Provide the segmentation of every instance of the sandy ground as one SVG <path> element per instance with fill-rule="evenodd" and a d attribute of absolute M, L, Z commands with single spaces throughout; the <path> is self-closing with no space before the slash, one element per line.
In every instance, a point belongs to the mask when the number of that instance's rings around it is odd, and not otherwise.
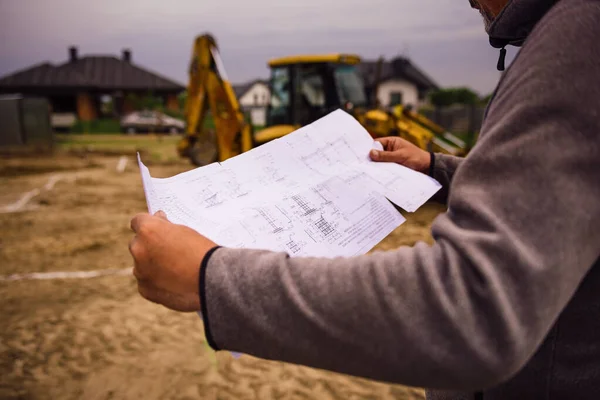
<path fill-rule="evenodd" d="M 133 278 L 128 275 L 76 280 L 43 280 L 0 281 L 0 399 L 367 399 L 420 399 L 425 397 L 421 390 L 385 384 L 288 364 L 261 360 L 246 355 L 236 360 L 228 353 L 214 353 L 206 345 L 200 320 L 195 314 L 178 314 L 145 301 L 138 296 Z M 53 157 L 0 159 L 0 275 L 35 272 L 99 270 L 130 267 L 131 261 L 126 247 L 131 235 L 128 225 L 131 216 L 146 209 L 137 168 L 132 156 L 124 173 L 116 172 L 118 157 L 97 155 L 79 156 L 62 155 Z M 415 214 L 407 215 L 408 221 L 382 242 L 378 249 L 391 249 L 421 240 L 430 241 L 429 225 L 442 208 L 428 204 Z M 155 176 L 169 176 L 190 168 L 185 162 L 171 162 L 170 165 L 152 165 L 151 170 Z M 7 205 L 15 205 L 24 194 L 36 189 L 40 192 L 17 212 L 7 212 Z"/>

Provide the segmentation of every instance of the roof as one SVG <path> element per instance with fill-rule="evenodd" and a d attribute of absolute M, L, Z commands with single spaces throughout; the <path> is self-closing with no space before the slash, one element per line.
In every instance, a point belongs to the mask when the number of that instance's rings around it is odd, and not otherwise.
<path fill-rule="evenodd" d="M 256 84 L 263 84 L 268 86 L 268 82 L 265 80 L 260 79 L 256 79 L 254 80 L 243 84 L 239 84 L 233 85 L 233 89 L 237 98 L 239 99 L 240 98 L 249 90 Z"/>
<path fill-rule="evenodd" d="M 79 88 L 109 90 L 142 90 L 179 92 L 185 89 L 181 84 L 125 60 L 112 56 L 85 56 L 56 66 L 47 62 L 35 65 L 15 72 L 0 78 L 0 90 L 51 88 Z"/>
<path fill-rule="evenodd" d="M 360 57 L 352 54 L 328 54 L 324 55 L 303 55 L 289 56 L 271 60 L 269 62 L 269 67 L 283 66 L 292 64 L 315 63 L 333 63 L 356 64 L 360 62 Z"/>
<path fill-rule="evenodd" d="M 439 89 L 439 85 L 429 77 L 408 59 L 403 57 L 397 57 L 389 61 L 382 62 L 380 82 L 393 79 L 404 79 L 415 84 L 421 90 Z M 359 64 L 358 68 L 361 73 L 366 86 L 374 87 L 376 78 L 378 61 L 364 61 Z"/>

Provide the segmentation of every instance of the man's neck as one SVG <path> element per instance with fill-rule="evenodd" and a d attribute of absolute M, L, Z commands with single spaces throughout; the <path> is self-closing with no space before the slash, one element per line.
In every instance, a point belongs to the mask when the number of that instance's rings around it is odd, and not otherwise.
<path fill-rule="evenodd" d="M 510 1 L 508 0 L 479 0 L 480 5 L 484 8 L 483 9 L 494 17 L 495 17 L 500 14 L 500 13 L 508 3 Z"/>

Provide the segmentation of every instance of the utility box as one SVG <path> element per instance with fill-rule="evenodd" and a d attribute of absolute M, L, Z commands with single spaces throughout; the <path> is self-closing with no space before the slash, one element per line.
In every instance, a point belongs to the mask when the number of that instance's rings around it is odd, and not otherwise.
<path fill-rule="evenodd" d="M 50 119 L 50 106 L 48 100 L 43 98 L 33 98 L 18 96 L 6 96 L 0 98 L 0 147 L 18 147 L 22 146 L 45 147 L 52 147 L 54 140 Z"/>

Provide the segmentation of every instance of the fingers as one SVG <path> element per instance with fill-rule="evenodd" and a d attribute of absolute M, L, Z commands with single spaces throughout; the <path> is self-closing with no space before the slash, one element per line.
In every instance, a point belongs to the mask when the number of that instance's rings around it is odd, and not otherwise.
<path fill-rule="evenodd" d="M 146 223 L 150 215 L 146 213 L 140 213 L 135 216 L 131 221 L 130 226 L 132 230 L 136 233 L 138 233 L 142 225 Z"/>
<path fill-rule="evenodd" d="M 154 216 L 168 221 L 168 220 L 167 216 L 165 212 L 161 210 L 158 210 L 154 215 Z"/>
<path fill-rule="evenodd" d="M 144 280 L 144 274 L 140 270 L 140 266 L 143 265 L 143 258 L 144 258 L 142 254 L 143 250 L 136 236 L 129 243 L 129 251 L 132 256 L 134 262 L 134 266 L 132 270 L 132 273 L 137 280 L 140 281 Z"/>
<path fill-rule="evenodd" d="M 386 151 L 370 150 L 370 157 L 373 161 L 380 162 L 389 162 L 402 163 L 407 160 L 405 154 L 401 151 Z"/>
<path fill-rule="evenodd" d="M 137 237 L 135 235 L 129 243 L 128 248 L 131 255 L 135 257 L 136 252 L 137 254 L 137 244 L 136 246 L 137 241 Z"/>
<path fill-rule="evenodd" d="M 393 137 L 381 137 L 383 138 L 379 138 L 375 139 L 375 140 L 383 145 L 384 149 L 389 150 L 389 148 L 397 138 Z"/>
<path fill-rule="evenodd" d="M 154 216 L 144 213 L 136 215 L 131 221 L 131 229 L 135 232 L 135 236 L 130 241 L 128 247 L 134 262 L 133 274 L 139 281 L 143 279 L 143 275 L 140 271 L 144 269 L 143 267 L 147 262 L 148 254 L 147 247 L 152 241 L 154 235 L 153 233 L 157 228 L 156 226 L 152 227 L 151 225 L 156 223 L 158 219 L 167 220 L 165 212 L 159 211 Z"/>
<path fill-rule="evenodd" d="M 143 282 L 145 279 L 144 275 L 140 272 L 136 264 L 132 269 L 132 273 L 138 282 Z"/>
<path fill-rule="evenodd" d="M 162 219 L 160 220 L 168 221 L 167 215 L 161 209 L 152 216 L 146 213 L 142 213 L 138 214 L 131 220 L 130 225 L 131 229 L 136 233 L 139 233 L 141 228 L 148 223 L 155 217 Z"/>
<path fill-rule="evenodd" d="M 389 136 L 387 137 L 379 138 L 375 140 L 379 142 L 383 145 L 385 151 L 394 151 L 411 148 L 415 148 L 416 146 L 408 141 L 400 137 L 394 136 Z"/>
<path fill-rule="evenodd" d="M 148 255 L 143 243 L 136 235 L 129 243 L 129 251 L 133 259 L 134 263 L 137 269 L 138 264 L 143 264 L 146 260 Z"/>

